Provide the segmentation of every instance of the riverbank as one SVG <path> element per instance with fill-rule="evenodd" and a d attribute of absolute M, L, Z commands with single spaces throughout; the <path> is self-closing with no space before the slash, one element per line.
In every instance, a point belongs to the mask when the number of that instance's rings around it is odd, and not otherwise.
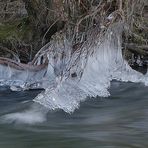
<path fill-rule="evenodd" d="M 90 4 L 86 2 L 80 1 L 80 4 L 74 3 L 71 4 L 74 6 L 75 12 L 68 12 L 67 8 L 68 8 L 70 4 L 65 4 L 64 8 L 60 0 L 53 2 L 51 0 L 45 3 L 45 0 L 35 1 L 37 0 L 28 1 L 16 0 L 12 2 L 8 0 L 1 0 L 0 2 L 2 9 L 1 7 L 0 15 L 2 16 L 0 22 L 0 56 L 9 58 L 14 59 L 14 56 L 19 58 L 21 62 L 26 63 L 30 62 L 32 60 L 39 49 L 47 43 L 55 33 L 63 29 L 64 25 L 68 20 L 75 24 L 80 14 L 85 15 L 89 12 L 90 7 L 95 8 L 98 4 L 97 2 L 90 5 Z M 148 14 L 147 9 L 148 5 L 145 0 L 144 3 L 135 3 L 135 7 L 139 7 L 137 11 L 133 10 L 133 15 L 132 20 L 129 24 L 133 23 L 132 26 L 132 30 L 131 30 L 123 36 L 123 54 L 125 58 L 128 62 L 130 66 L 136 69 L 147 69 L 148 61 L 148 48 L 147 41 L 148 37 L 147 33 L 148 27 Z M 104 3 L 100 4 L 102 9 L 109 9 L 107 13 L 110 17 L 109 20 L 114 16 L 111 16 L 113 9 L 117 9 L 118 3 L 114 2 L 108 3 Z M 126 3 L 122 3 L 122 9 L 124 12 L 124 7 L 126 7 Z M 81 21 L 84 26 L 86 23 L 80 17 L 80 21 Z M 126 18 L 128 22 L 130 18 Z M 140 13 L 140 8 L 143 10 Z M 81 30 L 84 29 L 80 26 Z M 72 18 L 69 18 L 70 14 Z M 94 20 L 97 25 L 96 20 Z M 110 7 L 108 8 L 108 4 Z"/>

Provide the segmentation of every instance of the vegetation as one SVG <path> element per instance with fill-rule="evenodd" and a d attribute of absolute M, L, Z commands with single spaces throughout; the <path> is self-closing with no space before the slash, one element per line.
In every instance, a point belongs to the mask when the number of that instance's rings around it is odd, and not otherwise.
<path fill-rule="evenodd" d="M 95 29 L 97 29 L 93 32 L 97 32 L 94 37 L 98 37 L 98 33 L 99 35 L 100 39 L 104 35 L 108 28 L 115 23 L 120 22 L 124 23 L 125 29 L 126 27 L 123 37 L 124 42 L 123 46 L 125 50 L 123 54 L 128 55 L 124 58 L 131 58 L 132 54 L 139 55 L 144 57 L 144 62 L 146 61 L 148 56 L 147 52 L 148 47 L 147 47 L 148 37 L 147 33 L 148 29 L 148 11 L 147 13 L 148 4 L 147 0 L 24 0 L 24 1 L 28 15 L 27 17 L 15 22 L 7 22 L 4 24 L 0 25 L 0 41 L 2 41 L 4 47 L 9 41 L 9 46 L 7 47 L 16 52 L 13 47 L 15 41 L 15 48 L 19 51 L 19 55 L 20 59 L 22 55 L 27 53 L 21 51 L 23 47 L 28 48 L 27 51 L 30 51 L 29 54 L 34 55 L 38 50 L 53 38 L 55 41 L 60 40 L 64 37 L 71 40 L 73 47 L 79 47 L 88 40 L 91 32 Z M 33 58 L 33 56 L 28 57 L 30 58 L 24 58 L 23 62 L 27 62 Z M 134 48 L 136 45 L 147 48 Z M 129 48 L 129 43 L 132 43 L 134 46 Z M 23 56 L 27 57 L 28 55 Z"/>

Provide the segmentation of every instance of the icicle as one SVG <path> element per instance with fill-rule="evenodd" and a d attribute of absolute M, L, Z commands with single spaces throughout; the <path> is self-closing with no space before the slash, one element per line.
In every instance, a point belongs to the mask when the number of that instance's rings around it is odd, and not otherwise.
<path fill-rule="evenodd" d="M 71 71 L 78 73 L 84 68 L 83 75 L 79 80 L 79 75 L 76 76 L 76 78 L 70 77 L 61 81 L 56 82 L 56 78 L 54 87 L 49 86 L 43 93 L 38 95 L 34 100 L 36 102 L 43 105 L 52 110 L 57 109 L 62 109 L 67 112 L 72 112 L 79 107 L 79 102 L 85 100 L 87 96 L 93 97 L 100 96 L 106 97 L 109 96 L 108 88 L 109 88 L 111 80 L 115 79 L 118 80 L 128 82 L 126 81 L 137 82 L 141 82 L 147 85 L 148 83 L 148 75 L 144 75 L 132 69 L 122 57 L 121 42 L 121 36 L 123 29 L 122 23 L 117 25 L 110 29 L 108 31 L 102 45 L 98 40 L 98 44 L 92 47 L 94 52 L 88 56 L 87 63 L 85 68 L 82 66 L 85 61 L 83 53 L 80 57 L 79 65 L 74 66 Z M 62 61 L 58 61 L 55 65 L 57 69 L 61 67 Z M 73 64 L 73 62 L 77 56 L 74 54 L 71 60 Z M 66 63 L 71 66 L 71 63 Z M 62 67 L 63 69 L 66 67 Z M 65 75 L 66 77 L 66 70 Z"/>
<path fill-rule="evenodd" d="M 73 52 L 71 41 L 69 41 L 64 37 L 63 41 L 58 42 L 50 46 L 51 50 L 49 49 L 49 45 L 42 49 L 42 53 L 38 53 L 33 62 L 35 64 L 41 64 L 41 57 L 48 57 L 48 66 L 40 71 L 20 70 L 0 65 L 0 83 L 9 85 L 12 89 L 16 90 L 16 88 L 20 89 L 41 88 L 45 88 L 45 92 L 38 95 L 34 100 L 35 101 L 51 110 L 58 109 L 62 109 L 67 112 L 72 112 L 79 107 L 79 103 L 87 98 L 87 96 L 93 97 L 100 96 L 106 97 L 110 95 L 108 89 L 110 86 L 110 82 L 115 79 L 116 80 L 128 82 L 128 81 L 135 82 L 141 82 L 148 86 L 148 73 L 144 75 L 132 69 L 128 64 L 122 57 L 121 38 L 122 33 L 123 29 L 123 24 L 118 23 L 109 28 L 102 42 L 97 38 L 93 39 L 93 35 L 91 33 L 90 38 L 81 48 L 81 50 Z M 94 42 L 94 44 L 91 43 Z"/>

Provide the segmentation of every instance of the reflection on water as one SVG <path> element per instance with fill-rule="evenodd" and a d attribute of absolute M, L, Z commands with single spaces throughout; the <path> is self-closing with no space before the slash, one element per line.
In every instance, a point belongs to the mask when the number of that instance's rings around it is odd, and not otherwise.
<path fill-rule="evenodd" d="M 68 114 L 63 112 L 64 111 L 48 112 L 48 121 L 35 125 L 11 124 L 0 122 L 0 148 L 82 148 L 80 147 L 87 148 L 148 148 L 148 88 L 141 84 L 113 82 L 110 91 L 112 96 L 108 98 L 97 98 L 89 99 L 81 104 L 80 108 L 72 114 Z M 12 92 L 5 88 L 0 88 L 0 116 L 5 114 L 23 110 L 27 108 L 33 102 L 31 101 L 40 91 Z"/>

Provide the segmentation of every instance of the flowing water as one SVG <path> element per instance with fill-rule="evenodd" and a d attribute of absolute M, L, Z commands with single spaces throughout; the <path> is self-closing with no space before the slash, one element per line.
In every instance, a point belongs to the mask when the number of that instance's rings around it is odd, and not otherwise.
<path fill-rule="evenodd" d="M 0 65 L 0 86 L 9 86 L 11 90 L 22 92 L 13 92 L 5 87 L 1 87 L 0 94 L 0 148 L 75 148 L 79 147 L 90 148 L 98 148 L 100 147 L 113 148 L 117 147 L 122 148 L 148 148 L 148 117 L 148 72 L 144 75 L 132 69 L 124 59 L 122 55 L 122 34 L 124 25 L 117 23 L 108 30 L 103 38 L 103 42 L 101 42 L 97 35 L 94 40 L 93 32 L 90 37 L 81 48 L 81 50 L 73 53 L 71 41 L 63 37 L 63 41 L 58 42 L 47 48 L 52 49 L 50 52 L 47 52 L 48 62 L 48 67 L 39 72 L 24 70 L 17 70 L 10 66 Z M 20 91 L 23 90 L 33 89 L 35 88 L 45 88 L 44 92 L 34 90 L 30 91 Z"/>
<path fill-rule="evenodd" d="M 4 121 L 3 115 L 10 113 L 16 112 L 20 112 L 28 108 L 32 103 L 32 99 L 41 91 L 33 90 L 35 91 L 13 92 L 6 88 L 2 87 L 0 89 L 0 148 L 81 148 L 144 148 L 148 148 L 148 88 L 142 84 L 130 83 L 123 83 L 115 81 L 111 83 L 110 92 L 112 96 L 104 98 L 99 97 L 95 98 L 87 98 L 87 100 L 81 103 L 79 109 L 75 110 L 73 114 L 68 114 L 61 110 L 53 111 L 48 112 L 47 120 L 43 122 L 34 124 L 23 124 L 15 122 Z M 33 114 L 30 119 L 35 118 Z"/>

